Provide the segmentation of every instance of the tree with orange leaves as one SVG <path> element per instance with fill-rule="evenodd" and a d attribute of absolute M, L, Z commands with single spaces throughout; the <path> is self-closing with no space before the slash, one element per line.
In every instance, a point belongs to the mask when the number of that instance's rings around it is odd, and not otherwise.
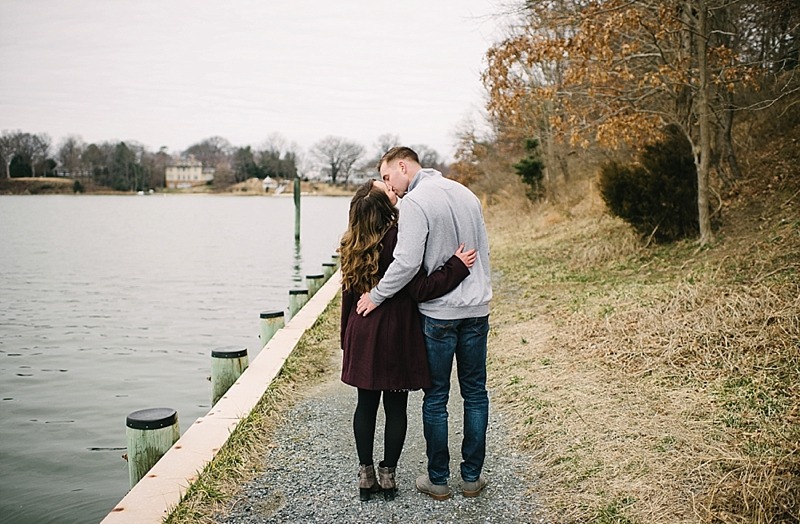
<path fill-rule="evenodd" d="M 489 93 L 488 109 L 495 125 L 507 132 L 527 136 L 539 136 L 543 142 L 561 139 L 586 146 L 590 140 L 613 147 L 625 144 L 639 148 L 658 139 L 666 125 L 676 125 L 691 143 L 697 172 L 700 244 L 713 241 L 709 209 L 709 173 L 718 150 L 726 149 L 726 160 L 731 161 L 730 124 L 735 107 L 731 102 L 731 94 L 751 87 L 771 69 L 763 62 L 741 53 L 744 27 L 757 27 L 736 17 L 747 13 L 751 2 L 724 0 L 554 0 L 546 2 L 527 1 L 521 11 L 524 21 L 505 39 L 487 52 L 488 66 L 482 77 Z M 734 27 L 733 18 L 741 23 Z"/>

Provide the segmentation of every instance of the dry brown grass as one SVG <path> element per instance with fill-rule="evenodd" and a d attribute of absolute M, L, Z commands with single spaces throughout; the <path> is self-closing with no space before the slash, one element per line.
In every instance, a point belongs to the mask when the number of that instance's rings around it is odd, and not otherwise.
<path fill-rule="evenodd" d="M 243 195 L 250 196 L 256 195 L 265 196 L 274 196 L 274 191 L 264 192 L 262 180 L 254 177 L 247 180 L 222 188 L 215 189 L 207 186 L 202 186 L 185 190 L 177 190 L 177 192 L 213 192 L 225 194 Z M 322 182 L 312 181 L 301 181 L 301 194 L 324 196 L 352 196 L 357 188 L 353 185 L 346 186 L 342 185 L 334 185 Z M 285 189 L 281 195 L 290 197 L 293 193 L 293 185 L 290 183 Z"/>
<path fill-rule="evenodd" d="M 0 177 L 0 194 L 21 194 L 25 195 L 34 194 L 70 194 L 74 193 L 74 179 L 51 177 L 33 177 L 11 178 Z"/>
<path fill-rule="evenodd" d="M 800 197 L 791 197 L 796 189 L 786 185 L 763 194 L 757 214 L 750 205 L 731 206 L 720 239 L 712 248 L 700 250 L 691 242 L 646 249 L 624 224 L 605 215 L 595 196 L 573 206 L 493 205 L 487 214 L 497 281 L 490 352 L 490 374 L 496 405 L 514 415 L 521 445 L 532 453 L 541 481 L 531 489 L 546 505 L 553 522 L 664 523 L 687 522 L 764 523 L 797 522 L 800 517 L 800 314 Z"/>

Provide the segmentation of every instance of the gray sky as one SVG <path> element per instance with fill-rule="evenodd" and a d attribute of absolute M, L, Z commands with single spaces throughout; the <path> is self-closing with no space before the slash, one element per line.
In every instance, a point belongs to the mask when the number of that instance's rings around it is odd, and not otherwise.
<path fill-rule="evenodd" d="M 0 0 L 0 129 L 49 134 L 55 146 L 68 134 L 80 135 L 85 141 L 135 140 L 154 150 L 164 145 L 172 153 L 208 137 L 220 135 L 236 146 L 259 145 L 276 132 L 306 151 L 317 141 L 331 134 L 361 143 L 371 153 L 380 134 L 397 134 L 405 144 L 427 144 L 446 158 L 452 158 L 455 131 L 467 120 L 480 121 L 485 95 L 479 77 L 485 65 L 484 53 L 498 35 L 495 0 L 227 0 Z"/>

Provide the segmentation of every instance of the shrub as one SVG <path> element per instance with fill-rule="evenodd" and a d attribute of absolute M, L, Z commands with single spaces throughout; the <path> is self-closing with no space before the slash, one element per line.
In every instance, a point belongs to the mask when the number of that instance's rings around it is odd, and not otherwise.
<path fill-rule="evenodd" d="M 697 180 L 696 169 L 688 140 L 676 130 L 670 128 L 665 132 L 666 138 L 662 141 L 647 146 L 640 155 L 638 164 L 628 165 L 612 162 L 601 167 L 599 182 L 600 193 L 611 213 L 625 220 L 641 235 L 650 237 L 658 242 L 669 242 L 695 235 L 699 231 L 697 199 Z"/>
<path fill-rule="evenodd" d="M 544 164 L 541 159 L 538 149 L 539 145 L 539 141 L 535 139 L 528 139 L 525 144 L 525 148 L 529 155 L 513 165 L 515 170 L 527 187 L 526 193 L 529 198 L 533 200 L 540 200 L 544 195 L 544 189 L 542 181 L 544 172 Z"/>

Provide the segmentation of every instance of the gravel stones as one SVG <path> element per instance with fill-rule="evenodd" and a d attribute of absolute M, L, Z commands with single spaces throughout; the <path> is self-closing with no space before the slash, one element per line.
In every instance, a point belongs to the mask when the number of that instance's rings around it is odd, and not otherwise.
<path fill-rule="evenodd" d="M 534 483 L 527 463 L 510 442 L 503 416 L 491 407 L 484 474 L 491 482 L 477 498 L 466 498 L 462 495 L 459 471 L 462 416 L 462 402 L 458 392 L 457 381 L 453 381 L 450 404 L 451 499 L 438 502 L 416 491 L 413 480 L 425 471 L 426 458 L 421 416 L 422 392 L 412 392 L 409 397 L 409 422 L 406 443 L 397 470 L 398 494 L 394 501 L 386 502 L 380 493 L 367 503 L 359 501 L 357 484 L 358 462 L 352 430 L 352 416 L 356 402 L 356 390 L 337 381 L 320 386 L 291 409 L 264 457 L 263 473 L 242 487 L 240 492 L 215 520 L 221 524 L 290 523 L 365 523 L 378 524 L 407 523 L 488 523 L 545 522 L 539 514 L 531 493 Z M 375 461 L 379 461 L 382 453 L 383 415 L 381 409 L 376 430 Z"/>

